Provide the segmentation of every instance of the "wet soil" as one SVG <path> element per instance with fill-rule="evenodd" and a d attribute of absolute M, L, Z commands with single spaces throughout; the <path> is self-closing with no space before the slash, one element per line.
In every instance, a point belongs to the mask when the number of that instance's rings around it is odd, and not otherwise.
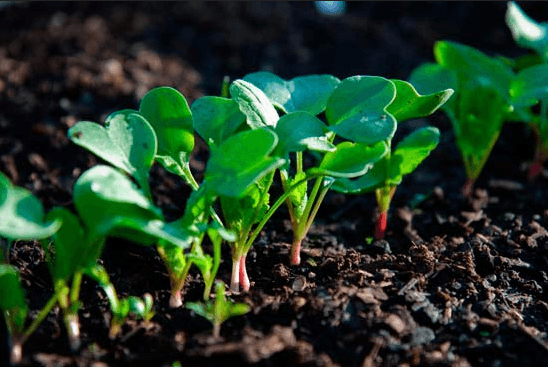
<path fill-rule="evenodd" d="M 104 294 L 92 280 L 84 281 L 80 315 L 83 347 L 76 353 L 70 352 L 58 309 L 54 310 L 24 347 L 24 366 L 171 366 L 177 360 L 184 366 L 250 365 L 261 366 L 543 366 L 548 362 L 548 177 L 544 174 L 531 184 L 523 166 L 533 155 L 532 134 L 521 124 L 506 124 L 471 198 L 465 200 L 459 191 L 466 178 L 448 119 L 440 112 L 427 119 L 414 120 L 400 126 L 397 139 L 416 128 L 430 124 L 441 128 L 441 143 L 421 167 L 398 187 L 390 213 L 386 240 L 369 243 L 376 209 L 372 195 L 348 196 L 329 194 L 304 245 L 301 267 L 288 266 L 291 233 L 286 209 L 281 209 L 263 231 L 247 258 L 252 286 L 250 292 L 230 295 L 231 299 L 249 304 L 252 312 L 223 323 L 220 341 L 211 337 L 211 324 L 184 308 L 168 309 L 168 275 L 155 250 L 111 239 L 101 259 L 121 296 L 153 294 L 157 314 L 148 324 L 130 319 L 116 339 L 108 339 L 109 308 Z M 433 42 L 445 38 L 511 57 L 525 53 L 515 46 L 504 23 L 505 2 L 348 3 L 347 14 L 336 18 L 319 15 L 312 2 L 182 3 L 15 2 L 0 9 L 0 170 L 39 197 L 47 210 L 57 206 L 71 206 L 71 188 L 80 173 L 101 161 L 66 139 L 66 130 L 80 120 L 102 121 L 113 110 L 137 107 L 139 99 L 151 88 L 162 85 L 176 86 L 191 102 L 205 94 L 218 94 L 224 74 L 236 79 L 256 70 L 269 70 L 285 78 L 324 72 L 343 78 L 360 73 L 406 79 L 413 67 L 432 59 Z M 33 317 L 53 292 L 43 253 L 38 243 L 21 241 L 14 244 L 10 260 L 20 269 Z M 181 215 L 190 190 L 182 181 L 155 165 L 151 179 L 153 198 L 169 220 Z M 184 301 L 199 301 L 203 285 L 198 272 L 191 272 L 184 289 Z M 208 154 L 206 145 L 198 139 L 190 165 L 200 181 Z M 524 10 L 539 20 L 548 20 L 548 8 L 542 3 L 523 3 Z M 230 277 L 230 261 L 222 262 L 218 277 L 228 283 Z"/>

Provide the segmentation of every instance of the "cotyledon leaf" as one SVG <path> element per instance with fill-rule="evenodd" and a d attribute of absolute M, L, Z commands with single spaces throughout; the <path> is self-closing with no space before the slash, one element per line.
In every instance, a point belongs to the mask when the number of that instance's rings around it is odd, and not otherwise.
<path fill-rule="evenodd" d="M 298 77 L 287 81 L 270 72 L 261 71 L 246 75 L 243 79 L 253 84 L 262 90 L 275 106 L 286 113 L 301 111 L 310 113 L 312 115 L 317 115 L 325 110 L 329 98 L 334 89 L 340 82 L 339 78 L 329 75 L 310 75 Z"/>
<path fill-rule="evenodd" d="M 245 114 L 247 118 L 246 123 L 253 129 L 255 129 L 268 126 L 275 127 L 279 118 L 279 116 L 271 102 L 261 89 L 250 83 L 241 79 L 236 79 L 229 88 L 232 99 L 238 103 L 241 111 Z"/>

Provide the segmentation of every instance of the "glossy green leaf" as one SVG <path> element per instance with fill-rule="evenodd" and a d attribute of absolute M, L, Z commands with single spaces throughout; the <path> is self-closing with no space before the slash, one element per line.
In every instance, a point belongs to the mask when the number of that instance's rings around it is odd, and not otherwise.
<path fill-rule="evenodd" d="M 148 183 L 149 171 L 153 163 L 157 148 L 156 136 L 151 126 L 140 114 L 133 110 L 122 110 L 109 115 L 105 122 L 105 127 L 93 122 L 84 121 L 78 123 L 68 131 L 69 138 L 76 144 L 85 148 L 114 166 L 119 168 L 136 178 L 140 185 L 148 192 Z"/>
<path fill-rule="evenodd" d="M 328 130 L 324 123 L 316 117 L 306 112 L 292 112 L 281 117 L 275 129 L 279 139 L 277 150 L 282 157 L 291 152 L 303 151 L 307 149 L 315 151 L 326 152 L 335 150 L 335 146 L 330 143 L 326 134 Z"/>
<path fill-rule="evenodd" d="M 456 71 L 459 76 L 459 84 L 465 83 L 471 79 L 482 79 L 482 85 L 490 85 L 504 98 L 509 100 L 509 87 L 512 80 L 515 76 L 511 68 L 498 59 L 490 57 L 475 48 L 455 42 L 445 41 L 438 41 L 434 46 L 434 52 L 437 62 L 441 65 Z"/>
<path fill-rule="evenodd" d="M 429 95 L 445 89 L 450 89 L 454 90 L 454 94 L 450 96 L 448 100 L 441 108 L 454 114 L 456 100 L 459 90 L 459 81 L 457 72 L 453 70 L 438 64 L 426 63 L 413 70 L 409 78 L 410 82 L 418 92 L 424 95 Z"/>
<path fill-rule="evenodd" d="M 232 136 L 212 152 L 206 168 L 205 179 L 210 190 L 221 196 L 238 197 L 244 194 L 249 186 L 271 171 L 285 164 L 285 159 L 269 156 L 275 148 L 278 140 L 276 134 L 268 129 L 261 129 L 244 131 Z"/>
<path fill-rule="evenodd" d="M 175 89 L 170 87 L 158 87 L 148 92 L 140 102 L 139 113 L 145 117 L 155 131 L 158 141 L 158 150 L 157 154 L 160 156 L 171 156 L 178 164 L 185 164 L 188 160 L 194 146 L 193 120 L 191 111 L 185 98 L 182 94 Z"/>
<path fill-rule="evenodd" d="M 529 107 L 535 105 L 540 100 L 548 100 L 548 64 L 542 64 L 530 67 L 521 71 L 512 82 L 510 93 L 513 99 L 513 103 L 517 106 L 522 106 Z"/>
<path fill-rule="evenodd" d="M 83 227 L 78 217 L 65 208 L 55 208 L 47 213 L 47 220 L 60 220 L 62 224 L 61 228 L 53 235 L 54 251 L 53 259 L 50 268 L 50 272 L 55 280 L 59 279 L 68 281 L 71 276 L 82 266 L 88 264 L 84 264 L 85 254 L 90 252 L 90 242 Z"/>
<path fill-rule="evenodd" d="M 386 171 L 387 159 L 382 159 L 375 164 L 372 168 L 363 175 L 356 178 L 337 178 L 331 187 L 334 190 L 346 194 L 359 194 L 367 192 L 371 192 L 380 187 L 384 186 L 386 181 Z"/>
<path fill-rule="evenodd" d="M 344 79 L 337 87 L 329 98 L 326 109 L 326 116 L 330 130 L 346 139 L 359 143 L 372 144 L 392 138 L 396 129 L 396 120 L 386 109 L 393 101 L 396 95 L 396 88 L 393 82 L 381 77 L 367 76 L 355 76 Z"/>
<path fill-rule="evenodd" d="M 15 266 L 4 264 L 0 264 L 0 288 L 2 291 L 2 295 L 0 298 L 0 310 L 8 312 L 9 318 L 14 325 L 8 325 L 17 328 L 11 332 L 15 333 L 21 333 L 24 329 L 26 319 L 28 312 L 28 307 L 25 299 L 25 295 L 21 284 L 18 270 Z"/>
<path fill-rule="evenodd" d="M 438 129 L 434 127 L 425 127 L 415 131 L 403 139 L 397 146 L 390 158 L 390 165 L 398 168 L 392 172 L 397 172 L 395 179 L 397 181 L 401 181 L 401 177 L 414 171 L 419 164 L 423 161 L 438 144 L 440 134 Z"/>
<path fill-rule="evenodd" d="M 61 227 L 61 220 L 44 221 L 44 210 L 40 201 L 28 190 L 21 187 L 13 186 L 7 177 L 0 172 L 0 198 L 4 198 L 0 205 L 0 237 L 4 237 L 13 240 L 19 239 L 24 240 L 43 239 L 51 236 Z"/>
<path fill-rule="evenodd" d="M 310 174 L 320 174 L 332 177 L 344 177 L 348 178 L 355 177 L 362 175 L 366 172 L 380 159 L 388 152 L 388 148 L 383 142 L 372 145 L 348 142 L 344 142 L 337 145 L 335 151 L 326 153 L 318 168 L 312 168 L 307 171 Z"/>
<path fill-rule="evenodd" d="M 392 81 L 396 87 L 396 97 L 391 104 L 387 107 L 387 111 L 395 117 L 398 122 L 401 122 L 410 119 L 427 116 L 433 113 L 449 99 L 453 93 L 453 89 L 445 89 L 426 95 L 420 95 L 410 83 L 400 80 L 392 79 Z"/>
<path fill-rule="evenodd" d="M 150 245 L 161 239 L 184 248 L 188 247 L 191 235 L 180 228 L 169 225 L 163 221 L 161 211 L 152 204 L 147 197 L 143 195 L 127 177 L 111 167 L 99 165 L 88 170 L 79 178 L 75 184 L 73 192 L 74 202 L 80 216 L 89 231 L 99 235 L 111 235 L 125 238 L 146 245 Z"/>
<path fill-rule="evenodd" d="M 266 95 L 258 88 L 252 84 L 244 80 L 238 79 L 233 82 L 229 88 L 232 99 L 237 102 L 241 111 L 245 114 L 247 118 L 246 123 L 253 129 L 269 126 L 271 127 L 275 127 L 279 118 L 279 116 L 274 107 Z"/>
<path fill-rule="evenodd" d="M 461 151 L 468 177 L 473 179 L 477 178 L 487 159 L 500 133 L 507 111 L 505 102 L 500 94 L 493 88 L 489 85 L 484 85 L 481 80 L 473 80 L 467 85 L 463 86 L 458 102 L 456 120 L 453 125 L 457 143 Z"/>
<path fill-rule="evenodd" d="M 314 116 L 324 111 L 326 107 L 328 99 L 335 88 L 340 82 L 339 78 L 329 75 L 309 75 L 295 78 L 291 80 L 287 81 L 270 72 L 262 71 L 246 75 L 243 79 L 253 84 L 263 91 L 273 104 L 284 112 L 287 113 L 299 111 L 307 112 Z"/>
<path fill-rule="evenodd" d="M 548 57 L 548 23 L 546 22 L 538 23 L 525 14 L 523 11 L 515 2 L 511 1 L 508 5 L 505 19 L 508 26 L 516 43 L 522 47 L 535 50 L 538 54 L 545 58 Z"/>
<path fill-rule="evenodd" d="M 245 123 L 247 117 L 240 110 L 239 105 L 234 100 L 220 97 L 210 96 L 205 96 L 197 100 L 192 104 L 191 109 L 194 120 L 194 128 L 209 146 L 210 144 L 219 145 L 235 133 L 237 129 Z"/>

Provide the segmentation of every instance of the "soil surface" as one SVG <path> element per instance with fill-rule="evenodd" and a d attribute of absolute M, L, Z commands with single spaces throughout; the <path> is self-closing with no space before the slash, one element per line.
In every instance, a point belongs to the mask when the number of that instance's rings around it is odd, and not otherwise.
<path fill-rule="evenodd" d="M 230 295 L 231 299 L 251 305 L 251 312 L 223 323 L 220 341 L 211 337 L 211 324 L 184 308 L 168 309 L 169 283 L 167 272 L 155 250 L 111 239 L 101 259 L 121 296 L 153 294 L 157 314 L 148 325 L 131 319 L 114 340 L 108 338 L 109 305 L 101 289 L 90 279 L 83 284 L 80 316 L 83 346 L 79 352 L 71 354 L 58 308 L 52 312 L 24 346 L 24 366 L 171 366 L 178 360 L 184 366 L 253 365 L 258 366 L 535 366 L 548 365 L 548 180 L 545 174 L 530 184 L 523 165 L 533 157 L 533 135 L 521 124 L 506 125 L 470 199 L 464 199 L 459 191 L 466 178 L 448 119 L 439 111 L 430 118 L 413 120 L 400 126 L 397 137 L 428 124 L 441 128 L 441 144 L 415 173 L 405 178 L 395 195 L 389 218 L 386 240 L 367 244 L 372 233 L 376 206 L 372 195 L 348 196 L 329 194 L 304 245 L 302 266 L 290 268 L 288 260 L 291 234 L 287 210 L 281 209 L 268 224 L 248 256 L 248 269 L 252 284 L 250 292 Z M 311 2 L 180 3 L 50 2 L 3 3 L 0 12 L 0 169 L 18 185 L 32 190 L 48 210 L 56 206 L 71 206 L 71 187 L 84 170 L 102 161 L 67 140 L 66 130 L 80 120 L 101 122 L 113 110 L 138 107 L 139 99 L 152 87 L 167 85 L 180 89 L 190 103 L 204 94 L 219 94 L 223 75 L 235 79 L 253 71 L 268 70 L 288 79 L 304 74 L 327 73 L 343 78 L 358 74 L 406 79 L 413 68 L 431 59 L 434 41 L 448 39 L 468 44 L 491 54 L 498 53 L 511 57 L 526 53 L 515 45 L 504 22 L 505 2 L 347 3 L 347 13 L 340 17 L 321 16 Z M 43 253 L 38 242 L 18 241 L 12 249 L 10 261 L 19 268 L 34 317 L 53 291 Z M 180 179 L 155 166 L 151 178 L 152 195 L 169 220 L 181 215 L 190 190 Z M 197 271 L 192 271 L 184 288 L 184 301 L 200 301 L 203 284 Z M 199 140 L 190 165 L 200 181 L 208 154 L 206 145 Z M 519 4 L 538 21 L 548 20 L 548 6 L 541 2 Z M 228 246 L 217 277 L 228 283 L 231 275 Z"/>

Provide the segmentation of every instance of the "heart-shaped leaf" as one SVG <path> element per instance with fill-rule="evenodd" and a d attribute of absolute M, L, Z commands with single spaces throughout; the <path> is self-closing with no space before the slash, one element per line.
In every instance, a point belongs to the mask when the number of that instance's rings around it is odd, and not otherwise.
<path fill-rule="evenodd" d="M 240 110 L 247 116 L 247 124 L 253 129 L 269 126 L 271 127 L 275 127 L 279 118 L 279 116 L 274 107 L 266 95 L 259 88 L 244 80 L 238 79 L 233 82 L 229 88 L 232 99 L 238 103 Z"/>
<path fill-rule="evenodd" d="M 245 123 L 247 117 L 240 110 L 239 105 L 234 100 L 220 97 L 210 96 L 205 96 L 195 101 L 192 105 L 191 109 L 194 120 L 194 127 L 196 131 L 204 140 L 209 145 L 213 144 L 217 146 L 223 142 L 229 137 L 234 134 L 237 129 Z"/>
<path fill-rule="evenodd" d="M 397 146 L 390 158 L 390 166 L 397 166 L 397 169 L 392 169 L 391 172 L 398 172 L 391 179 L 400 183 L 402 176 L 406 175 L 414 171 L 419 164 L 423 161 L 438 144 L 440 134 L 438 129 L 434 127 L 425 127 L 415 131 L 403 139 Z"/>
<path fill-rule="evenodd" d="M 506 15 L 506 23 L 510 29 L 515 42 L 522 47 L 532 49 L 544 58 L 548 57 L 548 22 L 538 23 L 536 22 L 524 13 L 520 7 L 515 2 L 511 1 L 508 4 Z"/>
<path fill-rule="evenodd" d="M 96 123 L 85 121 L 78 123 L 68 131 L 69 138 L 76 144 L 85 148 L 114 166 L 123 170 L 134 177 L 145 191 L 149 192 L 148 178 L 150 169 L 153 163 L 157 148 L 156 136 L 151 126 L 140 114 L 133 110 L 122 110 L 111 114 L 107 117 L 104 127 Z"/>
<path fill-rule="evenodd" d="M 285 159 L 269 156 L 275 149 L 278 139 L 275 133 L 266 128 L 259 129 L 244 131 L 230 137 L 216 149 L 212 153 L 206 168 L 205 179 L 210 190 L 221 196 L 238 197 L 242 196 L 249 186 L 271 171 L 285 164 Z"/>
<path fill-rule="evenodd" d="M 174 88 L 168 87 L 158 87 L 148 92 L 141 100 L 139 109 L 139 113 L 144 116 L 153 128 L 156 133 L 158 141 L 158 150 L 157 154 L 160 156 L 170 156 L 179 164 L 183 165 L 188 164 L 189 157 L 194 147 L 194 138 L 192 113 L 184 96 Z"/>
<path fill-rule="evenodd" d="M 78 179 L 74 186 L 73 195 L 76 208 L 87 228 L 93 235 L 102 236 L 111 235 L 125 238 L 146 245 L 150 245 L 161 239 L 178 246 L 186 248 L 189 243 L 189 234 L 182 229 L 173 227 L 163 222 L 161 211 L 152 204 L 149 199 L 138 190 L 129 179 L 112 167 L 99 165 L 88 170 Z"/>
<path fill-rule="evenodd" d="M 24 240 L 43 239 L 51 236 L 61 227 L 61 220 L 44 221 L 44 210 L 40 201 L 29 191 L 21 187 L 13 186 L 7 177 L 0 172 L 0 196 L 3 200 L 0 205 L 0 236 L 13 240 L 19 239 Z"/>
<path fill-rule="evenodd" d="M 319 174 L 332 177 L 344 177 L 348 178 L 360 176 L 364 174 L 380 159 L 388 152 L 388 147 L 382 142 L 373 145 L 369 145 L 358 143 L 344 142 L 337 145 L 335 151 L 326 153 L 323 159 L 318 167 L 309 169 L 307 174 Z"/>
<path fill-rule="evenodd" d="M 514 79 L 515 75 L 509 66 L 499 59 L 490 57 L 478 50 L 468 46 L 454 42 L 446 41 L 438 41 L 434 46 L 434 52 L 437 62 L 441 65 L 456 71 L 459 77 L 459 84 L 466 83 L 468 80 L 481 78 L 484 85 L 490 84 L 506 100 L 510 100 L 509 91 L 510 83 Z"/>
<path fill-rule="evenodd" d="M 18 270 L 15 266 L 4 264 L 0 264 L 0 288 L 2 291 L 2 295 L 0 298 L 0 310 L 9 312 L 10 318 L 17 330 L 10 331 L 14 334 L 17 334 L 23 332 L 28 311 L 28 307 L 25 298 L 24 292 L 20 282 Z"/>
<path fill-rule="evenodd" d="M 396 97 L 391 104 L 387 107 L 387 111 L 395 117 L 398 122 L 401 122 L 410 119 L 427 116 L 433 113 L 449 99 L 453 93 L 453 89 L 446 89 L 425 95 L 420 95 L 410 83 L 400 80 L 392 79 L 392 81 L 396 87 Z"/>
<path fill-rule="evenodd" d="M 291 152 L 303 151 L 307 149 L 315 151 L 326 152 L 335 150 L 335 146 L 329 142 L 326 134 L 328 130 L 324 123 L 316 117 L 306 112 L 292 112 L 281 117 L 275 129 L 279 139 L 277 150 L 282 157 Z"/>
<path fill-rule="evenodd" d="M 386 109 L 392 102 L 396 95 L 396 88 L 393 82 L 381 77 L 367 76 L 355 76 L 344 79 L 335 89 L 328 101 L 326 109 L 326 116 L 330 130 L 346 139 L 359 143 L 372 144 L 389 139 L 394 135 L 396 128 L 396 120 Z"/>
<path fill-rule="evenodd" d="M 263 91 L 273 104 L 285 113 L 300 111 L 307 112 L 312 115 L 317 115 L 325 110 L 329 98 L 333 91 L 340 82 L 339 78 L 329 75 L 311 75 L 295 78 L 289 81 L 283 79 L 272 73 L 262 71 L 246 75 L 243 79 L 253 84 Z"/>
<path fill-rule="evenodd" d="M 459 90 L 459 81 L 457 72 L 441 65 L 430 63 L 426 63 L 413 70 L 409 78 L 409 81 L 418 92 L 424 95 L 428 95 L 444 89 L 450 89 L 454 90 L 454 94 L 450 96 L 446 103 L 441 106 L 442 109 L 453 114 L 455 113 L 456 100 Z"/>

